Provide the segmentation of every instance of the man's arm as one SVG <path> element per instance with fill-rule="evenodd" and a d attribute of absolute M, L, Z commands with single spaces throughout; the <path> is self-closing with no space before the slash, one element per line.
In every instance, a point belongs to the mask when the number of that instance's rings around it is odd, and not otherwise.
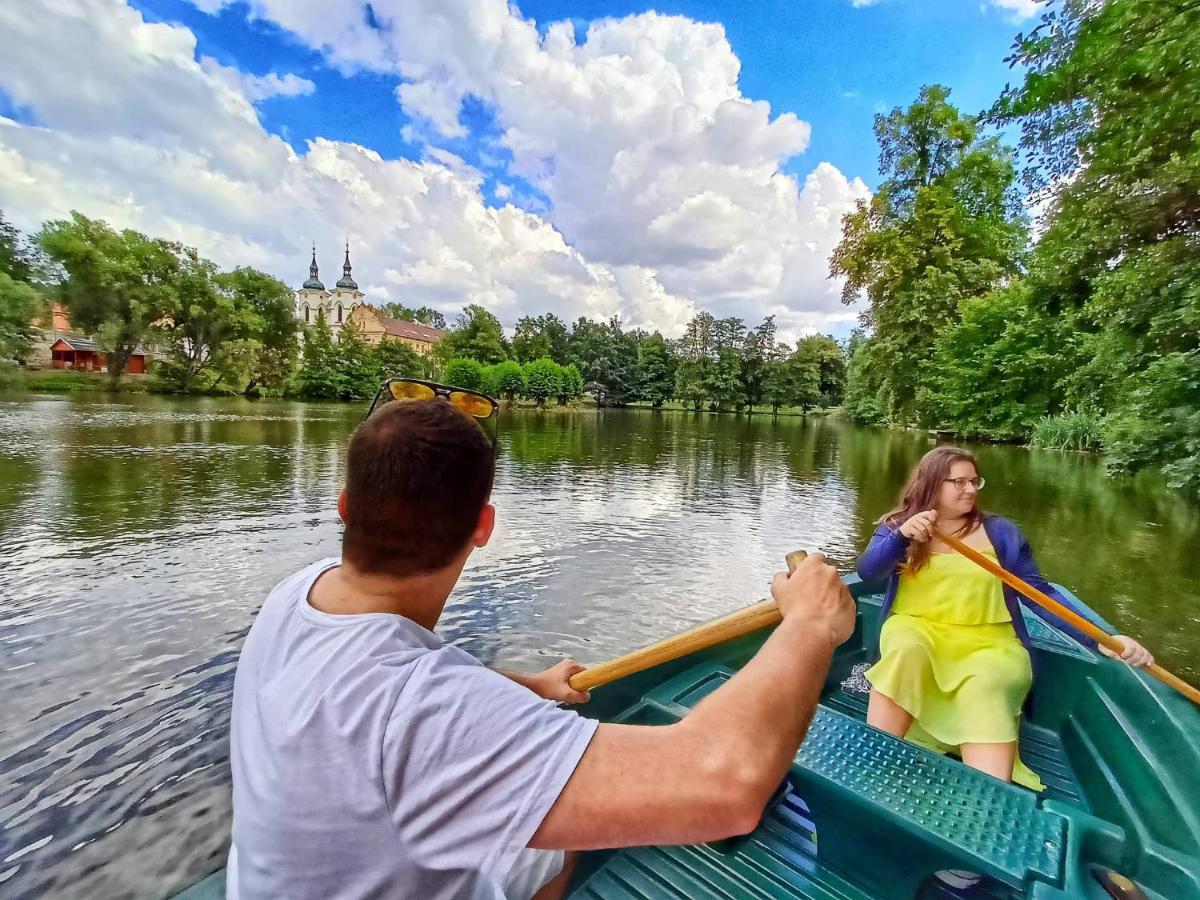
<path fill-rule="evenodd" d="M 591 697 L 588 693 L 575 690 L 570 685 L 569 680 L 572 675 L 584 670 L 585 667 L 568 658 L 562 660 L 554 666 L 539 673 L 525 674 L 499 669 L 495 671 L 546 699 L 574 704 L 587 702 Z"/>
<path fill-rule="evenodd" d="M 786 772 L 813 716 L 834 647 L 853 633 L 854 604 L 835 570 L 813 555 L 790 576 L 780 573 L 771 589 L 785 618 L 754 658 L 723 686 L 703 700 L 682 722 L 667 726 L 600 725 L 575 771 L 529 844 L 548 849 L 585 849 L 646 844 L 702 842 L 751 831 Z"/>

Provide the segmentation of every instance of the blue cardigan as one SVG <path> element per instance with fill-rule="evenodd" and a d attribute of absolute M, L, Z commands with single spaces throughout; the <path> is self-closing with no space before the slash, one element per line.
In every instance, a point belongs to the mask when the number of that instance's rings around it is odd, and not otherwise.
<path fill-rule="evenodd" d="M 985 515 L 983 526 L 1002 567 L 1086 618 L 1085 614 L 1069 599 L 1048 583 L 1037 568 L 1028 540 L 1016 525 L 1004 517 Z M 887 589 L 880 616 L 880 628 L 892 610 L 899 584 L 899 567 L 906 560 L 909 541 L 898 529 L 881 523 L 858 562 L 857 570 L 862 582 L 880 584 L 887 578 Z M 1098 649 L 1095 641 L 1042 607 L 1027 600 L 1006 584 L 1003 589 L 1004 597 L 1017 636 L 1027 650 L 1032 651 L 1031 641 L 1020 610 L 1024 602 L 1035 614 L 1090 649 Z"/>

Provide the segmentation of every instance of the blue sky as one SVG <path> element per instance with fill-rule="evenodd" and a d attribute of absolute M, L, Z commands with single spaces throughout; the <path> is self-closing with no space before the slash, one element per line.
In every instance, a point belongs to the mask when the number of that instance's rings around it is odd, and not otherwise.
<path fill-rule="evenodd" d="M 1017 33 L 1029 25 L 1014 21 L 1010 11 L 975 0 L 890 0 L 856 8 L 847 0 L 755 0 L 749 3 L 724 0 L 667 0 L 663 2 L 528 0 L 517 7 L 543 29 L 551 22 L 572 20 L 582 43 L 589 21 L 650 11 L 721 23 L 741 63 L 740 84 L 745 96 L 770 102 L 773 114 L 791 111 L 813 126 L 809 149 L 787 163 L 786 170 L 802 177 L 818 159 L 831 162 L 847 175 L 861 177 L 872 189 L 878 184 L 877 149 L 871 127 L 874 113 L 911 102 L 922 84 L 939 82 L 952 87 L 952 100 L 965 111 L 978 112 L 988 107 L 1013 76 L 1004 60 Z M 394 98 L 395 76 L 361 71 L 347 77 L 328 65 L 323 57 L 268 20 L 254 19 L 246 2 L 235 2 L 210 16 L 184 0 L 136 0 L 132 4 L 152 20 L 183 23 L 197 35 L 197 52 L 252 74 L 297 73 L 317 85 L 310 96 L 269 98 L 257 105 L 264 126 L 302 150 L 306 140 L 319 136 L 363 144 L 390 158 L 421 159 L 422 143 L 403 140 L 400 129 L 410 121 Z M 474 134 L 493 127 L 492 116 L 477 104 L 468 104 L 463 113 Z M 475 142 L 467 138 L 450 148 L 473 164 L 479 163 Z"/>
<path fill-rule="evenodd" d="M 844 337 L 858 318 L 828 270 L 843 218 L 879 184 L 872 116 L 912 102 L 923 83 L 942 82 L 965 112 L 985 110 L 1015 75 L 1004 62 L 1016 33 L 1033 25 L 1035 0 L 841 0 L 726 2 L 715 0 L 528 0 L 517 9 L 500 0 L 251 0 L 27 0 L 0 6 L 0 32 L 10 36 L 0 60 L 0 210 L 28 232 L 73 210 L 192 246 L 222 266 L 254 265 L 296 287 L 305 276 L 312 241 L 324 275 L 336 274 L 346 237 L 367 301 L 432 305 L 452 317 L 467 303 L 484 304 L 510 328 L 521 315 L 609 318 L 676 337 L 699 309 L 756 323 L 770 314 L 787 341 L 818 329 Z"/>

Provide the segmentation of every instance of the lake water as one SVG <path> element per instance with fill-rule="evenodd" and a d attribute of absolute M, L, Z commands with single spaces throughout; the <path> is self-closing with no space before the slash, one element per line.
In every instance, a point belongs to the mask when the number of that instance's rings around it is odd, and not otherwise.
<path fill-rule="evenodd" d="M 0 897 L 162 897 L 215 867 L 224 851 L 228 824 L 227 716 L 237 652 L 258 605 L 275 581 L 315 559 L 338 553 L 339 526 L 334 508 L 348 435 L 363 411 L 360 407 L 137 396 L 6 397 L 0 405 Z M 512 414 L 502 420 L 495 537 L 471 562 L 439 630 L 488 662 L 531 671 L 566 655 L 594 663 L 761 597 L 787 550 L 815 547 L 848 571 L 881 512 L 891 505 L 911 465 L 932 444 L 924 435 L 859 429 L 832 421 L 629 411 Z M 1122 630 L 1142 637 L 1168 666 L 1193 682 L 1200 680 L 1200 511 L 1149 476 L 1114 480 L 1089 456 L 978 446 L 988 508 L 1014 518 L 1027 530 L 1046 575 L 1068 586 Z"/>

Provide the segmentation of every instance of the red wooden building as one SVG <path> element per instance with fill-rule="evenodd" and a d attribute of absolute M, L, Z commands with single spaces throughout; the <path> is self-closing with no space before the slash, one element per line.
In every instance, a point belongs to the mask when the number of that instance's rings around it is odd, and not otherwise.
<path fill-rule="evenodd" d="M 91 339 L 74 336 L 63 336 L 54 341 L 50 348 L 53 368 L 98 372 L 107 370 L 107 356 L 101 353 Z M 125 374 L 144 374 L 146 370 L 146 363 L 144 351 L 137 349 L 126 363 Z"/>

